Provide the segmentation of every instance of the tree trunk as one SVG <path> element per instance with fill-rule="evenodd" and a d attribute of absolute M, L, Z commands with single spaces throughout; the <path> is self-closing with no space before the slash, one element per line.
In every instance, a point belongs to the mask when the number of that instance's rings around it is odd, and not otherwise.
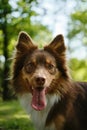
<path fill-rule="evenodd" d="M 8 100 L 9 98 L 9 93 L 8 93 L 9 91 L 9 87 L 7 86 L 9 86 L 7 78 L 8 77 L 9 67 L 7 60 L 8 58 L 8 39 L 7 26 L 7 21 L 6 14 L 4 14 L 4 21 L 5 19 L 3 26 L 3 34 L 4 38 L 3 43 L 3 54 L 5 58 L 5 61 L 3 71 L 3 79 L 2 83 L 3 91 L 3 100 Z"/>

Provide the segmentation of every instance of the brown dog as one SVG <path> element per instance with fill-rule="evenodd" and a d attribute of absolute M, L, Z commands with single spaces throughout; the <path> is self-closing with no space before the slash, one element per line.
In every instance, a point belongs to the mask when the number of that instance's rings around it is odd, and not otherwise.
<path fill-rule="evenodd" d="M 17 94 L 20 101 L 24 108 L 26 109 L 27 113 L 31 115 L 31 118 L 35 126 L 36 130 L 87 130 L 87 83 L 75 82 L 73 82 L 69 75 L 68 68 L 66 62 L 66 57 L 65 53 L 66 49 L 64 42 L 63 36 L 59 35 L 56 37 L 54 39 L 50 44 L 46 46 L 42 49 L 38 49 L 38 47 L 33 44 L 33 42 L 29 36 L 29 35 L 22 31 L 19 35 L 18 42 L 16 48 L 17 49 L 14 60 L 13 73 L 13 79 L 12 77 L 13 84 L 16 94 Z"/>

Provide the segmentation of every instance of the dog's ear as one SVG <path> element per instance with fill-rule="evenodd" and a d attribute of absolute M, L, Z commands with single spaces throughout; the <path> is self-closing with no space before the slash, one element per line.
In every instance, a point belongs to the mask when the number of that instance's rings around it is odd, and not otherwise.
<path fill-rule="evenodd" d="M 61 35 L 57 35 L 51 42 L 47 47 L 50 48 L 60 54 L 64 53 L 66 49 L 64 42 L 64 40 L 63 35 L 59 34 Z"/>
<path fill-rule="evenodd" d="M 19 33 L 18 40 L 16 47 L 18 51 L 23 52 L 27 51 L 27 50 L 33 46 L 34 46 L 32 40 L 29 35 L 25 32 L 24 33 L 23 31 Z"/>

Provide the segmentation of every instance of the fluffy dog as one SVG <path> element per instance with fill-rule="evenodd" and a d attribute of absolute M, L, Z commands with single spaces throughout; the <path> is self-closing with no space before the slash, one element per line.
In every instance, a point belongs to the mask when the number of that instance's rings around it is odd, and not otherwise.
<path fill-rule="evenodd" d="M 54 38 L 50 44 L 46 46 L 42 49 L 38 49 L 38 47 L 34 44 L 32 40 L 28 34 L 24 32 L 19 33 L 18 41 L 16 47 L 16 52 L 14 60 L 12 80 L 15 92 L 17 95 L 22 105 L 26 110 L 29 115 L 31 115 L 31 118 L 35 126 L 36 130 L 87 130 L 87 83 L 79 82 L 75 82 L 71 79 L 66 61 L 66 48 L 64 43 L 64 39 L 62 35 L 59 35 Z"/>

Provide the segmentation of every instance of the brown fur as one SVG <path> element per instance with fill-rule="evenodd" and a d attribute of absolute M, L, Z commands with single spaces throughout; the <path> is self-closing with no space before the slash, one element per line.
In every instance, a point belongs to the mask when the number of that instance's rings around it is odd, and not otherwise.
<path fill-rule="evenodd" d="M 13 84 L 15 91 L 18 95 L 22 95 L 26 93 L 32 93 L 32 85 L 34 88 L 38 88 L 37 84 L 35 79 L 37 75 L 37 73 L 42 67 L 43 73 L 46 73 L 47 77 L 45 80 L 49 82 L 49 79 L 52 80 L 47 91 L 47 94 L 51 95 L 55 94 L 60 96 L 61 98 L 60 102 L 55 102 L 48 114 L 46 120 L 45 125 L 48 126 L 54 122 L 56 130 L 87 130 L 87 83 L 77 82 L 73 82 L 69 74 L 69 73 L 66 61 L 66 54 L 65 56 L 66 48 L 64 42 L 63 36 L 62 35 L 58 35 L 49 45 L 45 46 L 43 50 L 38 50 L 38 49 L 33 43 L 31 39 L 26 33 L 22 32 L 19 36 L 17 45 L 16 47 L 17 51 L 14 59 L 13 74 L 13 79 L 12 77 Z M 52 67 L 47 65 L 54 64 L 54 70 L 48 70 L 53 72 L 48 72 L 47 68 L 45 70 L 45 67 Z M 30 70 L 26 67 L 30 67 L 33 66 Z M 37 66 L 37 72 L 32 69 L 36 69 Z M 30 64 L 30 66 L 26 66 L 29 64 Z M 38 82 L 38 84 L 40 83 L 42 82 Z"/>

